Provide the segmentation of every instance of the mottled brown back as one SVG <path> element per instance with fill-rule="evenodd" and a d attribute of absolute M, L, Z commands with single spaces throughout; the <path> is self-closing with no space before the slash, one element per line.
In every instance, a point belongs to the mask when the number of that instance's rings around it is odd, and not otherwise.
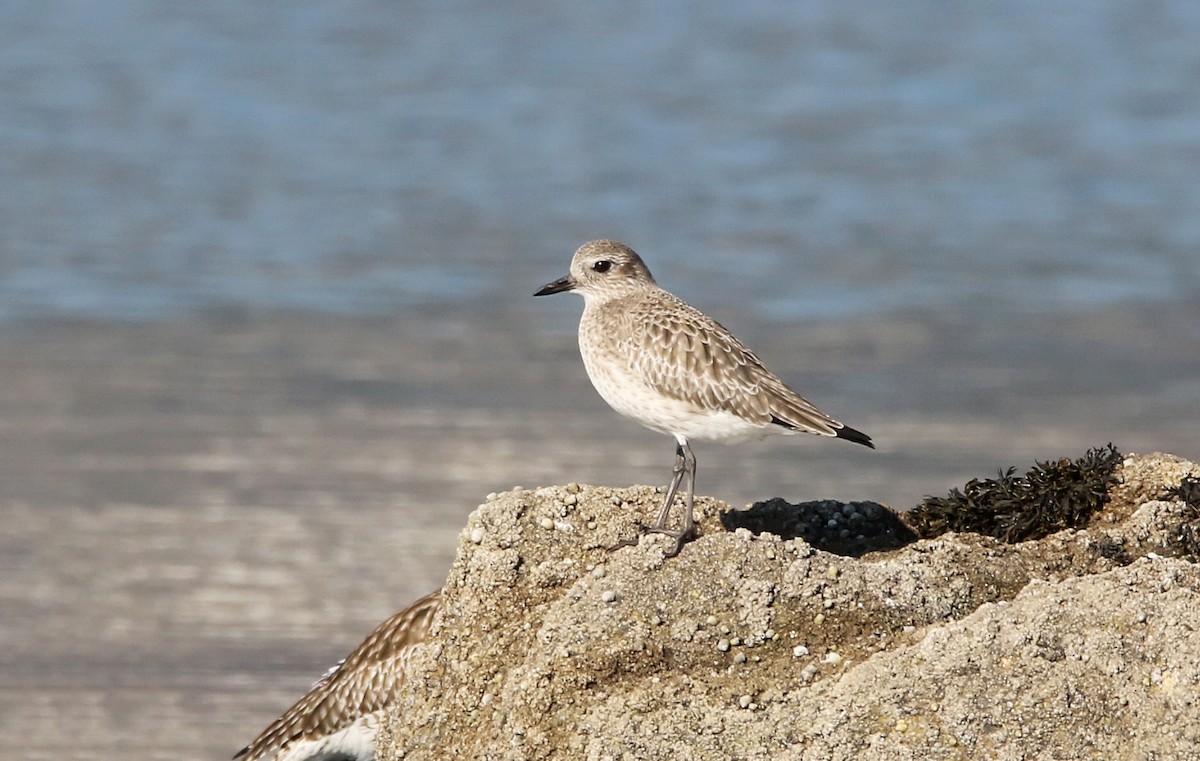
<path fill-rule="evenodd" d="M 414 646 L 424 641 L 441 600 L 442 591 L 438 590 L 418 600 L 382 623 L 338 666 L 314 685 L 310 691 L 232 758 L 254 761 L 275 753 L 294 742 L 330 734 L 351 725 L 356 719 L 386 707 L 405 678 L 405 670 Z"/>
<path fill-rule="evenodd" d="M 606 317 L 620 326 L 608 332 L 605 340 L 612 345 L 612 359 L 625 363 L 659 393 L 709 411 L 725 410 L 759 425 L 775 423 L 798 430 L 830 436 L 835 435 L 840 425 L 790 388 L 766 368 L 758 357 L 720 324 L 666 291 L 655 287 L 612 300 L 601 306 Z"/>

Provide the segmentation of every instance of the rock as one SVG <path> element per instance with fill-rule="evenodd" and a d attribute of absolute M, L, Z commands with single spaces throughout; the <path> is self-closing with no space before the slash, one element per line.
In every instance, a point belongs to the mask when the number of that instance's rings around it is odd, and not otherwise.
<path fill-rule="evenodd" d="M 947 534 L 923 540 L 904 539 L 890 510 L 860 502 L 837 512 L 859 537 L 880 536 L 882 550 L 866 551 L 860 539 L 844 556 L 816 549 L 769 517 L 788 512 L 776 500 L 749 522 L 729 518 L 734 511 L 714 499 L 696 499 L 702 535 L 669 560 L 670 539 L 649 534 L 636 546 L 608 550 L 654 516 L 663 494 L 649 486 L 618 489 L 577 485 L 501 493 L 470 516 L 443 594 L 443 607 L 380 736 L 380 759 L 469 758 L 513 759 L 726 758 L 764 759 L 1187 758 L 1200 746 L 1200 570 L 1179 540 L 1198 513 L 1182 501 L 1160 499 L 1171 482 L 1154 484 L 1149 473 L 1200 474 L 1200 467 L 1174 457 L 1127 457 L 1104 510 L 1087 526 L 1012 545 L 974 534 Z M 798 513 L 833 517 L 832 505 L 792 507 Z M 570 531 L 541 528 L 545 515 L 570 525 Z"/>

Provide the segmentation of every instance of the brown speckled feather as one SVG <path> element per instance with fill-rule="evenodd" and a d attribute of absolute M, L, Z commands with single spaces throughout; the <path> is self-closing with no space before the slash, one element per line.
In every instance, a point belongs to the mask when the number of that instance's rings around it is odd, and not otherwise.
<path fill-rule="evenodd" d="M 668 292 L 655 288 L 624 296 L 605 305 L 604 310 L 612 315 L 621 314 L 622 329 L 612 332 L 617 338 L 616 355 L 658 392 L 670 398 L 683 401 L 705 411 L 728 411 L 756 424 L 765 426 L 775 422 L 800 431 L 832 436 L 841 426 L 791 389 L 765 367 L 756 355 L 721 325 Z"/>
<path fill-rule="evenodd" d="M 312 689 L 233 758 L 255 761 L 280 752 L 292 743 L 334 733 L 350 725 L 358 719 L 386 707 L 405 678 L 407 664 L 414 647 L 424 641 L 441 600 L 440 590 L 421 598 L 380 625 L 342 662 L 314 685 Z"/>

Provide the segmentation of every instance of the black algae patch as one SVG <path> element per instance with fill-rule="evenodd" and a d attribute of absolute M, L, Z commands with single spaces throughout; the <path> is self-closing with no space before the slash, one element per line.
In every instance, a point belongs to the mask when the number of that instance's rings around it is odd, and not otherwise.
<path fill-rule="evenodd" d="M 1126 566 L 1133 562 L 1135 558 L 1130 553 L 1124 541 L 1110 537 L 1102 537 L 1096 541 L 1089 544 L 1087 548 L 1097 555 L 1120 566 Z"/>
<path fill-rule="evenodd" d="M 931 538 L 947 532 L 970 532 L 989 536 L 1009 544 L 1041 538 L 1060 530 L 1085 526 L 1093 515 L 1103 507 L 1108 489 L 1114 482 L 1114 469 L 1124 458 L 1111 443 L 1107 447 L 1089 450 L 1083 457 L 1075 460 L 1064 458 L 1054 462 L 1039 462 L 1024 475 L 1016 476 L 1014 467 L 999 473 L 996 479 L 972 479 L 962 489 L 954 488 L 945 498 L 928 497 L 914 509 L 903 515 L 904 522 L 921 538 Z"/>
<path fill-rule="evenodd" d="M 1200 510 L 1200 478 L 1190 475 L 1183 478 L 1178 486 L 1171 487 L 1166 490 L 1164 494 L 1165 498 L 1172 500 L 1178 500 L 1183 502 L 1192 508 Z"/>
<path fill-rule="evenodd" d="M 1186 505 L 1185 522 L 1181 529 L 1180 536 L 1181 545 L 1185 554 L 1194 560 L 1200 559 L 1200 478 L 1189 475 L 1183 478 L 1178 486 L 1167 489 L 1164 496 L 1168 499 L 1181 501 Z"/>
<path fill-rule="evenodd" d="M 917 538 L 890 508 L 871 502 L 844 503 L 832 500 L 805 502 L 794 506 L 779 497 L 768 501 L 756 503 L 748 509 L 728 511 L 721 514 L 721 522 L 728 531 L 745 528 L 756 534 L 768 532 L 787 540 L 801 538 L 815 548 L 843 556 L 858 557 L 870 552 L 893 549 L 907 545 Z"/>

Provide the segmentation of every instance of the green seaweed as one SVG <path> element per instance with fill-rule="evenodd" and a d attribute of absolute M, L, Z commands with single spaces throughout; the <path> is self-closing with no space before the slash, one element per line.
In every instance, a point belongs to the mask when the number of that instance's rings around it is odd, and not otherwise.
<path fill-rule="evenodd" d="M 1063 529 L 1085 526 L 1094 514 L 1104 506 L 1109 486 L 1115 482 L 1114 469 L 1123 460 L 1119 451 L 1110 443 L 1107 447 L 1090 449 L 1081 459 L 1040 462 L 1022 476 L 1015 476 L 1015 466 L 1000 472 L 995 479 L 972 479 L 961 489 L 952 489 L 946 497 L 928 497 L 904 516 L 909 527 L 922 538 L 931 538 L 947 532 L 972 532 L 992 537 L 1006 543 L 1014 543 L 1041 538 Z"/>

